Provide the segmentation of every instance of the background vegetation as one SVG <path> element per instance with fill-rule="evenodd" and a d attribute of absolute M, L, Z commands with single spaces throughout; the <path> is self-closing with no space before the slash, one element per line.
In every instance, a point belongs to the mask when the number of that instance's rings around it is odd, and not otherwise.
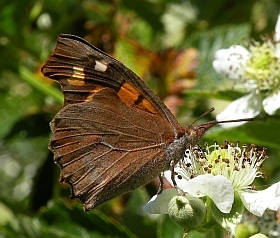
<path fill-rule="evenodd" d="M 49 122 L 60 109 L 63 99 L 59 86 L 41 75 L 40 69 L 55 46 L 57 35 L 61 33 L 70 33 L 86 38 L 91 43 L 117 58 L 142 77 L 169 106 L 182 124 L 187 125 L 213 105 L 219 113 L 228 102 L 238 98 L 243 93 L 235 91 L 229 81 L 216 74 L 212 67 L 215 51 L 236 44 L 247 45 L 252 37 L 258 40 L 262 34 L 273 32 L 280 9 L 279 0 L 249 0 L 245 1 L 219 0 L 49 0 L 30 0 L 26 1 L 10 0 L 1 0 L 0 5 L 0 236 L 7 237 L 168 237 L 182 237 L 183 230 L 171 222 L 167 216 L 154 217 L 142 213 L 141 208 L 157 190 L 156 181 L 107 203 L 99 209 L 85 213 L 80 202 L 69 200 L 69 187 L 59 184 L 59 168 L 53 163 L 52 154 L 48 149 L 48 143 L 50 136 Z M 220 144 L 226 139 L 268 148 L 269 160 L 264 163 L 264 169 L 268 177 L 268 181 L 258 180 L 256 186 L 262 187 L 280 180 L 280 144 L 279 113 L 271 117 L 262 112 L 255 121 L 231 130 L 223 130 L 217 126 L 202 140 L 211 143 L 216 139 Z M 215 112 L 200 121 L 215 119 Z M 202 234 L 194 234 L 196 238 Z"/>

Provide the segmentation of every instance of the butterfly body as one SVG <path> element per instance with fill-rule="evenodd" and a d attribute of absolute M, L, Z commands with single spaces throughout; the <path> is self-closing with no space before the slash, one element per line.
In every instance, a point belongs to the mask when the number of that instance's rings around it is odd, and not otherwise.
<path fill-rule="evenodd" d="M 64 103 L 63 107 L 50 124 L 53 134 L 50 143 L 50 148 L 53 152 L 55 161 L 61 168 L 61 181 L 66 182 L 72 186 L 72 197 L 80 198 L 84 205 L 84 210 L 89 210 L 116 196 L 120 195 L 147 183 L 169 168 L 172 161 L 176 163 L 183 158 L 184 151 L 198 142 L 205 131 L 215 124 L 215 122 L 195 127 L 194 126 L 186 127 L 181 126 L 173 115 L 164 104 L 138 76 L 115 59 L 91 45 L 81 38 L 70 35 L 60 35 L 55 50 L 41 70 L 44 75 L 58 81 L 62 88 L 64 95 Z"/>

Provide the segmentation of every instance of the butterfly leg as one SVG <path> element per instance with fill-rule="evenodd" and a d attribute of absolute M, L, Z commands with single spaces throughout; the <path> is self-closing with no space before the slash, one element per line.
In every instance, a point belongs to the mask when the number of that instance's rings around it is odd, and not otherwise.
<path fill-rule="evenodd" d="M 180 196 L 184 196 L 185 195 L 184 191 L 179 188 L 178 188 L 177 184 L 175 180 L 176 173 L 174 169 L 175 167 L 175 162 L 173 159 L 170 163 L 171 174 L 171 178 L 174 188 L 176 188 L 177 191 Z"/>
<path fill-rule="evenodd" d="M 163 178 L 164 174 L 162 171 L 159 176 L 160 184 L 159 188 L 157 192 L 157 194 L 160 194 L 163 190 L 164 183 Z"/>

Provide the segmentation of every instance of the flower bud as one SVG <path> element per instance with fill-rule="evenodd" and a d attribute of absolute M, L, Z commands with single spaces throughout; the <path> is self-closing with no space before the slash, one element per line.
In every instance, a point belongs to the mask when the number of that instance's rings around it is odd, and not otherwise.
<path fill-rule="evenodd" d="M 203 220 L 205 217 L 206 212 L 206 208 L 204 204 L 200 199 L 187 194 L 184 196 L 174 196 L 171 200 L 168 205 L 168 212 L 171 219 L 173 221 L 177 224 L 182 227 L 187 231 L 197 227 Z"/>

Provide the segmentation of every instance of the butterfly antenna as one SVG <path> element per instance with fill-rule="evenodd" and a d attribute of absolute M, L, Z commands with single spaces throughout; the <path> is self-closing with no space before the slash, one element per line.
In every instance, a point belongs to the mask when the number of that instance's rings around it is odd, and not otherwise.
<path fill-rule="evenodd" d="M 243 118 L 239 119 L 225 120 L 220 121 L 216 121 L 216 120 L 204 123 L 202 124 L 205 125 L 210 124 L 212 125 L 217 124 L 228 123 L 235 122 L 250 121 L 254 121 L 254 118 Z M 191 123 L 191 127 L 193 125 L 202 118 L 214 111 L 215 109 L 216 108 L 212 107 L 201 115 Z"/>
<path fill-rule="evenodd" d="M 191 125 L 192 126 L 198 121 L 202 118 L 214 111 L 216 109 L 213 107 L 211 108 L 205 112 L 192 122 Z"/>
<path fill-rule="evenodd" d="M 244 118 L 240 119 L 235 119 L 229 120 L 217 121 L 217 124 L 226 123 L 236 122 L 249 121 L 254 121 L 254 118 Z"/>

